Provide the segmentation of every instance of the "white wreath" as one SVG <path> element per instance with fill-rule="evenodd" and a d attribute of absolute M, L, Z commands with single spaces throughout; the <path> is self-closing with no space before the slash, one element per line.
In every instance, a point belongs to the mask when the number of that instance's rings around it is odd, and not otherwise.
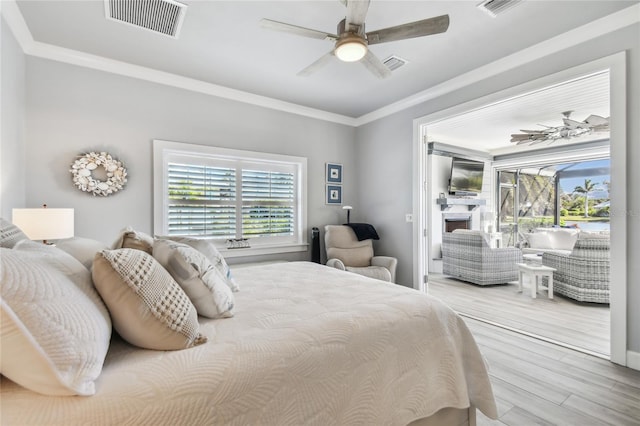
<path fill-rule="evenodd" d="M 69 170 L 73 176 L 73 182 L 76 187 L 82 191 L 91 193 L 95 196 L 108 196 L 124 188 L 124 185 L 127 181 L 127 173 L 121 161 L 114 159 L 111 155 L 104 152 L 90 152 L 80 157 L 72 164 L 72 168 Z M 92 176 L 93 171 L 101 166 L 105 169 L 107 179 L 103 181 L 97 179 Z"/>

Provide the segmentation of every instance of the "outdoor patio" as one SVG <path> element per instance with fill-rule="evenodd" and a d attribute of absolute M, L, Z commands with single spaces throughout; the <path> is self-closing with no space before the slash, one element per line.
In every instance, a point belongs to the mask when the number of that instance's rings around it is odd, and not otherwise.
<path fill-rule="evenodd" d="M 523 292 L 518 292 L 517 280 L 506 285 L 479 286 L 449 278 L 441 274 L 429 274 L 428 294 L 440 299 L 459 313 L 541 337 L 608 358 L 610 351 L 610 312 L 609 305 L 577 302 L 571 299 L 556 294 L 553 299 L 548 299 L 546 290 L 539 291 L 536 299 L 531 298 L 529 283 L 525 280 Z"/>

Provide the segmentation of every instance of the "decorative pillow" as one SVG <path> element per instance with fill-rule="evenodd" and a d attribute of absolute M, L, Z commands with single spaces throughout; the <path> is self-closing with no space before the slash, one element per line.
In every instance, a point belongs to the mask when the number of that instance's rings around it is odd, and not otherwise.
<path fill-rule="evenodd" d="M 225 277 L 227 285 L 235 292 L 239 291 L 239 287 L 233 277 L 230 269 L 224 258 L 217 249 L 213 243 L 205 239 L 200 239 L 176 236 L 164 236 L 156 238 L 170 240 L 189 245 L 205 255 L 214 267 Z"/>
<path fill-rule="evenodd" d="M 599 232 L 595 231 L 581 231 L 578 235 L 578 239 L 602 239 L 606 240 L 610 239 L 610 233 L 607 231 L 603 231 Z"/>
<path fill-rule="evenodd" d="M 211 263 L 206 256 L 191 246 L 173 241 L 157 239 L 153 247 L 153 256 L 171 275 L 178 283 L 189 297 L 200 315 L 210 318 L 224 318 L 233 316 L 234 296 L 224 277 Z"/>
<path fill-rule="evenodd" d="M 1 271 L 1 344 L 0 372 L 15 382 L 33 391 L 48 395 L 95 395 L 95 381 L 100 375 L 111 337 L 111 325 L 109 314 L 100 297 L 93 287 L 89 271 L 70 255 L 54 247 L 25 240 L 12 250 L 4 248 L 0 249 Z"/>
<path fill-rule="evenodd" d="M 90 270 L 96 253 L 104 249 L 108 249 L 107 245 L 99 241 L 91 239 L 79 237 L 74 237 L 68 239 L 58 240 L 56 243 L 56 247 L 68 253 L 82 263 L 86 268 Z"/>
<path fill-rule="evenodd" d="M 0 217 L 0 247 L 12 248 L 18 242 L 22 240 L 28 240 L 28 237 L 19 228 L 8 221 Z"/>
<path fill-rule="evenodd" d="M 559 229 L 548 234 L 551 242 L 552 248 L 562 250 L 572 250 L 575 243 L 578 237 L 578 232 L 571 230 Z"/>
<path fill-rule="evenodd" d="M 524 234 L 525 238 L 526 238 L 530 248 L 539 249 L 551 249 L 553 248 L 551 240 L 549 233 L 545 232 L 537 232 L 533 233 L 528 233 Z"/>
<path fill-rule="evenodd" d="M 96 254 L 93 265 L 93 279 L 96 287 L 110 311 L 114 327 L 122 337 L 130 343 L 143 348 L 161 350 L 175 350 L 189 348 L 206 342 L 207 338 L 199 333 L 199 327 L 196 310 L 186 294 L 169 274 L 152 256 L 141 250 L 125 248 L 116 250 L 104 250 Z"/>
<path fill-rule="evenodd" d="M 112 249 L 127 248 L 140 250 L 152 255 L 154 239 L 146 233 L 135 230 L 129 226 L 122 230 L 120 236 L 112 246 Z"/>

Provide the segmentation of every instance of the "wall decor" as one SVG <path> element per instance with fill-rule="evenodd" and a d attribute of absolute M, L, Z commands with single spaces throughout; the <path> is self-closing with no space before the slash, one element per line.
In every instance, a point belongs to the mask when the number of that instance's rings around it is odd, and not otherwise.
<path fill-rule="evenodd" d="M 127 179 L 127 172 L 122 162 L 114 158 L 109 154 L 105 152 L 88 152 L 90 153 L 80 155 L 78 159 L 74 161 L 69 171 L 72 175 L 73 183 L 79 190 L 93 194 L 95 196 L 107 196 L 115 193 L 123 189 Z"/>
<path fill-rule="evenodd" d="M 326 204 L 333 205 L 338 205 L 342 204 L 342 185 L 326 185 Z"/>
<path fill-rule="evenodd" d="M 341 184 L 342 182 L 342 174 L 343 166 L 340 164 L 330 163 L 326 163 L 326 183 Z"/>

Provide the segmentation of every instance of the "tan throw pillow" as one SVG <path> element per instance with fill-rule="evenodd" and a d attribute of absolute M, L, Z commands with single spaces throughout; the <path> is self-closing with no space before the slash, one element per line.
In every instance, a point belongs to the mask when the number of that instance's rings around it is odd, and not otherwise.
<path fill-rule="evenodd" d="M 113 249 L 125 248 L 129 248 L 143 251 L 152 255 L 154 239 L 146 233 L 135 230 L 129 226 L 122 230 L 120 236 L 112 246 Z"/>
<path fill-rule="evenodd" d="M 33 391 L 47 395 L 92 395 L 96 392 L 94 382 L 100 375 L 111 337 L 111 323 L 107 309 L 92 285 L 90 272 L 70 255 L 54 247 L 25 240 L 12 249 L 0 248 L 1 312 L 1 343 L 0 370 L 4 376 Z"/>
<path fill-rule="evenodd" d="M 153 247 L 153 256 L 165 268 L 184 290 L 196 308 L 198 314 L 210 318 L 224 318 L 233 316 L 234 297 L 232 291 L 228 286 L 224 277 L 201 252 L 188 245 L 169 240 L 157 239 Z"/>
<path fill-rule="evenodd" d="M 232 275 L 230 268 L 224 258 L 220 253 L 212 242 L 206 239 L 200 239 L 178 236 L 162 236 L 156 238 L 170 240 L 189 245 L 205 255 L 211 263 L 225 278 L 227 284 L 233 292 L 239 291 L 239 287 Z"/>
<path fill-rule="evenodd" d="M 143 251 L 127 248 L 114 250 L 104 250 L 96 255 L 93 266 L 93 278 L 95 286 L 108 307 L 111 314 L 114 327 L 123 338 L 134 345 L 148 349 L 165 350 L 175 350 L 189 348 L 206 342 L 206 337 L 200 334 L 196 310 L 188 297 L 167 271 L 150 255 Z"/>

